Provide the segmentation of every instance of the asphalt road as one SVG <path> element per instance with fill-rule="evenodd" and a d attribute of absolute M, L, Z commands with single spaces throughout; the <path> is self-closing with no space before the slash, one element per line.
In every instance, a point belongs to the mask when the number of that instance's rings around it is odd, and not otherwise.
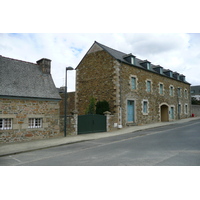
<path fill-rule="evenodd" d="M 200 120 L 194 120 L 196 121 L 191 121 L 184 124 L 177 124 L 150 129 L 116 136 L 93 140 L 60 146 L 29 152 L 13 155 L 2 157 L 0 157 L 0 165 L 3 166 L 200 166 Z"/>

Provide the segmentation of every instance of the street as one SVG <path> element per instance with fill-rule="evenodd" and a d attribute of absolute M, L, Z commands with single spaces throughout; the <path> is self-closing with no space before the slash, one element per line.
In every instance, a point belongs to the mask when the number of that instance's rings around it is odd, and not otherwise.
<path fill-rule="evenodd" d="M 185 123 L 176 124 L 130 133 L 122 134 L 122 135 L 98 139 L 60 146 L 34 151 L 18 154 L 8 156 L 0 157 L 0 165 L 3 166 L 200 166 L 200 120 L 195 120 Z"/>

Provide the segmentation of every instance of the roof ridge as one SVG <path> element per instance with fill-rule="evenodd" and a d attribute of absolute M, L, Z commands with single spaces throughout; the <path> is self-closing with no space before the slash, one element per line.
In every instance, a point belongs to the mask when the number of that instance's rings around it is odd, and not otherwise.
<path fill-rule="evenodd" d="M 1 57 L 6 58 L 12 60 L 14 60 L 27 63 L 37 65 L 39 64 L 31 62 L 27 61 L 24 61 L 19 59 L 9 58 L 11 57 L 6 57 L 1 55 Z"/>
<path fill-rule="evenodd" d="M 102 44 L 96 41 L 94 42 L 96 43 L 102 47 L 104 48 L 105 47 L 110 49 L 124 54 L 126 55 L 128 54 L 121 51 L 115 49 Z"/>

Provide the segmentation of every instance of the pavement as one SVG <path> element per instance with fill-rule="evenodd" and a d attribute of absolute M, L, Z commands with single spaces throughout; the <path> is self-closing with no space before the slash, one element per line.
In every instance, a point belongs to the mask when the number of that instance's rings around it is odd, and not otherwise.
<path fill-rule="evenodd" d="M 167 126 L 173 124 L 184 123 L 195 120 L 200 120 L 200 117 L 191 117 L 193 118 L 188 118 L 170 122 L 162 122 L 150 124 L 147 124 L 139 126 L 135 126 L 127 127 L 120 129 L 108 132 L 94 133 L 86 134 L 71 136 L 55 138 L 46 139 L 29 141 L 27 142 L 12 143 L 4 144 L 0 144 L 0 156 L 4 156 L 21 153 L 31 151 L 48 148 L 63 145 L 80 142 L 84 141 L 97 139 L 102 138 L 115 136 L 138 131 L 154 128 L 163 126 Z"/>

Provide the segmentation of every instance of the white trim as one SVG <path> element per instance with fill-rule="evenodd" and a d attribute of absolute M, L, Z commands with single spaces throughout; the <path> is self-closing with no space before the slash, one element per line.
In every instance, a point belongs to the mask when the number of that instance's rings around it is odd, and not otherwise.
<path fill-rule="evenodd" d="M 148 115 L 149 113 L 149 101 L 147 99 L 143 99 L 142 102 L 142 110 L 141 110 L 143 115 Z M 147 104 L 147 112 L 144 112 L 144 102 L 148 103 Z"/>
<path fill-rule="evenodd" d="M 169 87 L 169 96 L 174 97 L 174 87 L 175 86 L 171 85 Z M 171 87 L 172 89 L 172 96 L 171 93 Z"/>
<path fill-rule="evenodd" d="M 146 92 L 151 93 L 152 93 L 152 80 L 150 79 L 146 79 L 145 83 L 146 81 Z M 150 82 L 150 91 L 148 91 L 147 82 Z"/>
<path fill-rule="evenodd" d="M 131 91 L 136 91 L 138 88 L 138 79 L 136 75 L 130 75 L 129 82 Z M 135 78 L 135 89 L 132 88 L 132 78 Z"/>
<path fill-rule="evenodd" d="M 160 83 L 159 81 L 158 86 L 159 91 L 158 91 L 160 95 L 164 96 L 164 92 L 165 94 L 164 90 L 164 85 L 161 81 Z M 163 86 L 162 89 L 162 95 L 160 92 L 160 85 L 162 85 Z"/>
<path fill-rule="evenodd" d="M 1 127 L 0 125 L 0 130 L 11 130 L 12 129 L 12 125 L 13 121 L 12 118 L 0 118 L 2 122 Z"/>

